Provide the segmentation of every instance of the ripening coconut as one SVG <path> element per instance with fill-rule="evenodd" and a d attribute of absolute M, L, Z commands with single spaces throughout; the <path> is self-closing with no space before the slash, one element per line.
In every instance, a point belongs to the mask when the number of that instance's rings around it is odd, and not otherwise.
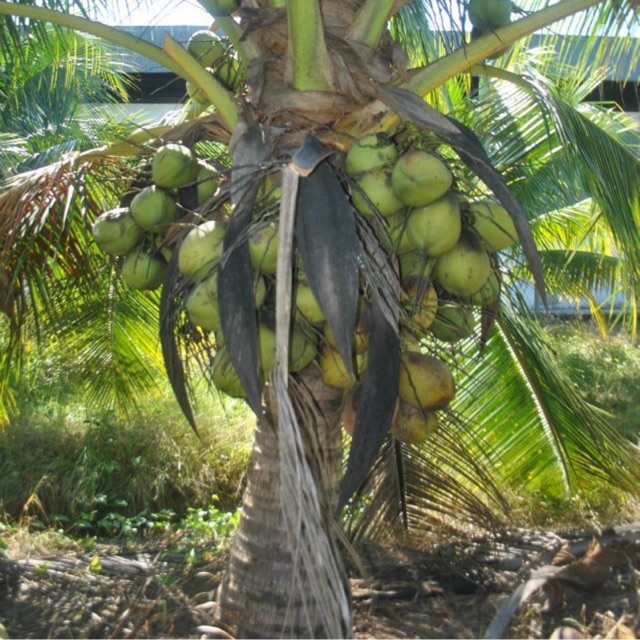
<path fill-rule="evenodd" d="M 277 270 L 278 244 L 279 240 L 278 227 L 275 221 L 261 226 L 252 231 L 248 239 L 248 246 L 252 267 L 256 270 L 266 275 L 274 275 Z"/>
<path fill-rule="evenodd" d="M 489 276 L 485 284 L 475 293 L 469 296 L 465 296 L 459 297 L 462 301 L 472 305 L 483 307 L 493 303 L 498 299 L 500 292 L 500 281 L 495 271 L 492 271 Z"/>
<path fill-rule="evenodd" d="M 151 185 L 144 188 L 136 194 L 130 204 L 131 214 L 139 226 L 146 230 L 154 232 L 158 232 L 162 231 L 176 220 L 178 215 L 178 209 L 175 199 L 168 193 L 155 185 Z"/>
<path fill-rule="evenodd" d="M 463 231 L 457 244 L 452 250 L 438 257 L 434 271 L 434 277 L 446 291 L 454 295 L 465 296 L 475 293 L 485 284 L 491 272 L 491 265 L 489 256 L 475 233 L 469 230 Z"/>
<path fill-rule="evenodd" d="M 453 343 L 472 335 L 475 328 L 475 317 L 473 311 L 470 307 L 450 301 L 442 301 L 438 306 L 437 312 L 430 327 L 430 331 L 438 340 Z"/>
<path fill-rule="evenodd" d="M 483 30 L 493 30 L 507 25 L 511 22 L 512 0 L 469 0 L 468 9 L 469 20 L 473 26 Z"/>
<path fill-rule="evenodd" d="M 406 234 L 411 245 L 431 256 L 438 256 L 451 250 L 459 239 L 462 227 L 459 200 L 452 194 L 448 194 L 428 205 L 412 209 L 406 224 Z"/>
<path fill-rule="evenodd" d="M 216 388 L 223 393 L 235 398 L 246 398 L 246 392 L 233 366 L 226 347 L 222 346 L 218 350 L 214 358 L 212 365 L 212 379 Z"/>
<path fill-rule="evenodd" d="M 345 163 L 345 170 L 351 175 L 355 177 L 362 173 L 389 165 L 393 165 L 396 161 L 398 157 L 398 150 L 392 139 L 386 133 L 376 133 L 364 137 L 353 145 L 346 154 Z"/>
<path fill-rule="evenodd" d="M 445 407 L 453 398 L 455 394 L 455 385 L 450 369 L 446 363 L 434 357 L 415 351 L 404 351 L 400 357 L 399 386 L 399 397 L 405 402 L 415 407 L 425 410 L 433 410 Z"/>
<path fill-rule="evenodd" d="M 204 67 L 212 67 L 215 62 L 225 53 L 226 46 L 216 34 L 209 30 L 205 29 L 194 32 L 190 38 L 187 45 L 187 49 L 200 63 Z"/>
<path fill-rule="evenodd" d="M 361 299 L 358 308 L 354 335 L 353 346 L 355 354 L 359 354 L 363 353 L 367 350 L 372 327 L 371 307 Z M 324 326 L 324 336 L 330 347 L 337 351 L 338 347 L 334 334 L 327 322 Z"/>
<path fill-rule="evenodd" d="M 424 333 L 429 329 L 435 317 L 438 306 L 438 296 L 435 288 L 432 283 L 428 279 L 417 276 L 413 276 L 405 281 L 405 296 L 403 296 L 402 302 L 409 315 L 409 324 L 419 332 Z"/>
<path fill-rule="evenodd" d="M 178 250 L 178 270 L 184 275 L 196 278 L 204 273 L 218 261 L 222 250 L 222 244 L 226 228 L 226 224 L 215 221 L 207 221 L 191 230 L 184 238 Z"/>
<path fill-rule="evenodd" d="M 339 353 L 328 346 L 325 346 L 320 349 L 318 360 L 321 370 L 322 380 L 329 386 L 342 389 L 348 389 L 353 386 L 354 381 L 349 375 L 342 359 Z M 361 372 L 366 365 L 366 352 L 361 354 L 356 355 L 355 362 L 357 371 Z"/>
<path fill-rule="evenodd" d="M 176 143 L 169 143 L 160 147 L 154 155 L 152 163 L 152 179 L 155 184 L 166 189 L 180 188 L 194 181 L 198 174 L 199 169 L 196 156 L 187 146 Z"/>
<path fill-rule="evenodd" d="M 473 227 L 478 234 L 486 244 L 491 251 L 498 251 L 506 248 L 518 241 L 518 235 L 512 218 L 508 211 L 503 206 L 496 202 L 491 200 L 483 200 L 485 201 L 471 203 L 469 206 L 470 211 L 473 215 Z"/>
<path fill-rule="evenodd" d="M 399 406 L 399 410 L 391 426 L 391 433 L 394 438 L 406 444 L 419 444 L 426 441 L 439 427 L 439 422 L 437 414 L 432 411 L 425 411 L 412 406 L 402 401 Z"/>
<path fill-rule="evenodd" d="M 303 277 L 298 277 L 295 287 L 294 298 L 294 304 L 298 312 L 300 312 L 310 324 L 319 324 L 324 322 L 325 318 L 322 310 L 307 280 Z"/>
<path fill-rule="evenodd" d="M 130 288 L 138 290 L 151 290 L 160 286 L 163 281 L 166 268 L 166 264 L 162 258 L 155 252 L 152 253 L 141 248 L 137 248 L 128 254 L 123 263 L 121 273 L 123 280 Z"/>
<path fill-rule="evenodd" d="M 199 169 L 197 177 L 197 198 L 198 204 L 201 204 L 213 195 L 216 191 L 218 184 L 219 175 L 216 169 L 204 162 L 200 161 L 198 162 Z"/>
<path fill-rule="evenodd" d="M 101 251 L 110 255 L 127 255 L 138 243 L 143 231 L 141 227 L 136 223 L 128 208 L 118 208 L 104 213 L 97 218 L 92 227 L 92 234 L 95 241 Z"/>
<path fill-rule="evenodd" d="M 438 157 L 430 153 L 419 150 L 414 150 L 406 153 L 398 159 L 393 169 L 391 180 L 394 193 L 404 204 L 414 207 L 422 207 L 442 197 L 452 185 L 453 177 L 446 164 Z"/>
<path fill-rule="evenodd" d="M 352 187 L 352 204 L 360 213 L 370 216 L 375 216 L 376 212 L 383 217 L 389 217 L 399 212 L 404 206 L 403 202 L 397 197 L 391 185 L 391 175 L 389 169 L 379 168 L 365 173 L 356 180 L 356 186 Z"/>

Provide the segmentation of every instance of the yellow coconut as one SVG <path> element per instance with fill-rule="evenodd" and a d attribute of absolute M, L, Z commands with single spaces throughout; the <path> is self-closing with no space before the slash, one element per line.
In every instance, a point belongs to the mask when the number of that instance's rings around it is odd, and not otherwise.
<path fill-rule="evenodd" d="M 448 405 L 455 395 L 455 385 L 450 369 L 446 363 L 434 357 L 415 351 L 405 351 L 400 355 L 399 392 L 400 399 L 413 406 L 427 411 L 442 408 Z"/>
<path fill-rule="evenodd" d="M 400 157 L 394 166 L 391 178 L 391 183 L 395 194 L 405 204 L 414 207 L 422 207 L 442 197 L 452 185 L 453 177 L 446 164 L 438 157 L 430 153 L 419 150 L 412 150 Z"/>
<path fill-rule="evenodd" d="M 159 148 L 154 155 L 152 163 L 152 179 L 155 184 L 166 189 L 173 189 L 182 187 L 192 182 L 196 179 L 199 170 L 196 156 L 189 147 L 176 143 L 167 143 Z"/>
<path fill-rule="evenodd" d="M 153 253 L 141 248 L 133 250 L 125 259 L 123 263 L 121 273 L 123 280 L 130 288 L 138 290 L 150 290 L 155 289 L 161 285 L 163 281 L 166 268 L 166 264 L 159 254 L 154 251 Z"/>
<path fill-rule="evenodd" d="M 350 148 L 345 159 L 345 169 L 350 175 L 355 176 L 371 170 L 386 166 L 394 165 L 398 157 L 398 150 L 392 139 L 384 133 L 378 133 L 365 136 Z"/>
<path fill-rule="evenodd" d="M 325 318 L 321 308 L 307 280 L 303 277 L 299 277 L 296 283 L 294 295 L 295 295 L 294 303 L 297 310 L 310 324 L 319 324 L 324 322 Z"/>
<path fill-rule="evenodd" d="M 139 226 L 146 230 L 154 232 L 158 232 L 162 231 L 176 220 L 178 215 L 178 209 L 175 199 L 168 193 L 155 185 L 152 185 L 144 188 L 135 195 L 130 205 L 131 214 Z"/>
<path fill-rule="evenodd" d="M 95 241 L 100 250 L 110 255 L 126 255 L 137 245 L 143 232 L 142 228 L 136 223 L 128 208 L 119 208 L 104 213 L 95 220 L 92 229 L 92 234 Z"/>
<path fill-rule="evenodd" d="M 337 388 L 348 389 L 353 386 L 354 381 L 349 375 L 342 359 L 338 352 L 328 346 L 324 346 L 320 350 L 318 357 L 318 362 L 320 366 L 323 380 L 327 385 Z M 361 372 L 366 365 L 366 352 L 356 356 L 355 363 L 357 372 Z"/>
<path fill-rule="evenodd" d="M 473 227 L 475 230 L 491 251 L 496 251 L 504 249 L 518 241 L 518 235 L 513 220 L 508 212 L 503 206 L 496 202 L 491 200 L 483 200 L 485 201 L 470 203 L 469 209 L 473 217 Z"/>
<path fill-rule="evenodd" d="M 424 442 L 439 428 L 439 420 L 437 414 L 432 411 L 425 411 L 414 407 L 402 401 L 391 427 L 391 433 L 394 438 L 406 444 L 419 444 Z"/>
<path fill-rule="evenodd" d="M 452 194 L 447 194 L 428 205 L 416 208 L 411 211 L 406 224 L 406 235 L 413 248 L 423 251 L 431 256 L 438 256 L 451 250 L 459 239 L 462 227 L 459 200 Z"/>
<path fill-rule="evenodd" d="M 221 254 L 224 235 L 226 231 L 226 224 L 215 221 L 208 221 L 190 230 L 184 238 L 178 250 L 178 270 L 183 274 L 196 279 L 207 272 L 218 260 Z"/>
<path fill-rule="evenodd" d="M 483 247 L 478 237 L 473 231 L 463 231 L 457 244 L 448 252 L 438 257 L 434 271 L 434 277 L 447 292 L 460 296 L 468 296 L 480 290 L 486 282 L 491 272 L 491 265 L 489 255 Z"/>
<path fill-rule="evenodd" d="M 417 276 L 413 276 L 405 281 L 405 294 L 402 301 L 404 307 L 409 315 L 408 321 L 410 326 L 420 333 L 426 332 L 431 325 L 435 317 L 438 306 L 438 296 L 435 288 L 429 279 Z"/>

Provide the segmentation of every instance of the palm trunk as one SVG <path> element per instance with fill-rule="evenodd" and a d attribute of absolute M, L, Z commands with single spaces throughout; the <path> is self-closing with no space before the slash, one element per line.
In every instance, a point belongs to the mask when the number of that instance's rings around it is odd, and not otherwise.
<path fill-rule="evenodd" d="M 265 427 L 257 430 L 246 491 L 244 495 L 240 525 L 230 552 L 228 569 L 221 585 L 218 598 L 224 622 L 234 627 L 238 637 L 324 637 L 336 634 L 326 627 L 327 611 L 312 599 L 299 597 L 304 592 L 307 579 L 292 555 L 280 501 L 279 449 L 277 428 Z M 315 461 L 314 476 L 324 511 L 325 535 L 330 537 L 335 548 L 335 513 L 342 462 L 342 440 L 340 422 L 341 393 L 323 384 L 317 366 L 312 365 L 297 378 L 312 396 L 322 417 L 314 426 L 312 438 L 306 438 L 305 445 L 311 453 L 308 458 Z M 269 401 L 267 408 L 271 424 L 276 425 L 274 403 Z M 351 625 L 341 631 L 343 637 L 352 635 Z M 301 590 L 292 589 L 296 579 L 301 579 Z M 342 589 L 348 590 L 345 576 Z"/>

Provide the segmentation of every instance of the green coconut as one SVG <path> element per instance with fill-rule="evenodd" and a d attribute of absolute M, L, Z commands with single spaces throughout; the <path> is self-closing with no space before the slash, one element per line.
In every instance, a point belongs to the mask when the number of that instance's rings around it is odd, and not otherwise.
<path fill-rule="evenodd" d="M 137 245 L 143 232 L 142 228 L 137 224 L 128 208 L 118 208 L 104 213 L 96 219 L 92 227 L 92 234 L 95 241 L 101 251 L 110 255 L 126 255 Z"/>
<path fill-rule="evenodd" d="M 226 17 L 231 15 L 238 10 L 240 4 L 240 0 L 201 0 L 202 6 L 215 18 L 222 17 Z"/>
<path fill-rule="evenodd" d="M 422 207 L 414 208 L 409 215 L 406 226 L 406 235 L 413 248 L 420 250 L 431 256 L 438 256 L 451 250 L 457 244 L 462 228 L 459 200 L 452 194 L 448 194 L 428 205 Z"/>
<path fill-rule="evenodd" d="M 294 372 L 301 370 L 313 361 L 317 355 L 317 338 L 310 332 L 305 331 L 295 322 L 290 333 L 289 354 L 289 371 Z M 264 323 L 259 323 L 258 336 L 262 374 L 266 377 L 275 364 L 276 352 L 276 336 L 275 331 Z"/>
<path fill-rule="evenodd" d="M 146 230 L 157 232 L 163 231 L 166 227 L 174 222 L 178 216 L 178 209 L 175 199 L 168 193 L 155 185 L 146 187 L 136 194 L 130 205 L 131 214 L 139 226 Z"/>
<path fill-rule="evenodd" d="M 218 274 L 217 270 L 210 275 L 198 282 L 189 294 L 185 302 L 185 308 L 190 321 L 195 325 L 200 327 L 206 331 L 214 331 L 219 334 L 222 330 L 218 302 Z M 266 297 L 266 285 L 264 279 L 260 276 L 255 280 L 254 291 L 254 298 L 256 309 L 261 307 Z"/>
<path fill-rule="evenodd" d="M 217 262 L 221 254 L 224 235 L 226 231 L 226 224 L 216 221 L 207 221 L 191 230 L 184 238 L 178 250 L 178 270 L 184 275 L 196 278 L 203 274 Z"/>
<path fill-rule="evenodd" d="M 187 45 L 187 49 L 200 63 L 204 67 L 212 67 L 220 57 L 224 55 L 226 47 L 219 37 L 214 32 L 205 29 L 194 32 L 190 38 Z"/>
<path fill-rule="evenodd" d="M 480 290 L 486 282 L 491 272 L 491 265 L 489 256 L 475 233 L 469 230 L 463 231 L 457 244 L 448 252 L 438 257 L 434 271 L 434 277 L 447 292 L 460 296 L 468 296 Z"/>
<path fill-rule="evenodd" d="M 462 301 L 472 305 L 483 307 L 496 302 L 500 293 L 500 281 L 495 271 L 492 271 L 489 276 L 485 284 L 475 293 L 469 296 L 465 296 L 459 297 Z"/>
<path fill-rule="evenodd" d="M 142 248 L 138 248 L 129 253 L 125 259 L 122 266 L 121 273 L 123 280 L 130 288 L 138 290 L 150 290 L 155 289 L 161 285 L 163 281 L 166 269 L 166 262 L 155 252 L 150 252 Z"/>
<path fill-rule="evenodd" d="M 223 346 L 218 349 L 212 364 L 212 379 L 215 386 L 220 392 L 235 398 L 246 398 L 246 392 L 232 364 L 227 348 Z"/>
<path fill-rule="evenodd" d="M 190 80 L 187 80 L 185 85 L 187 94 L 194 102 L 203 107 L 208 107 L 212 104 L 210 100 L 203 90 Z"/>
<path fill-rule="evenodd" d="M 475 27 L 482 30 L 493 30 L 507 25 L 511 22 L 512 0 L 469 0 L 468 9 L 468 14 L 471 24 Z"/>
<path fill-rule="evenodd" d="M 421 333 L 425 333 L 431 325 L 435 317 L 438 306 L 438 296 L 435 288 L 431 282 L 425 278 L 416 276 L 407 279 L 405 283 L 405 294 L 402 300 L 403 305 L 409 315 L 409 325 Z"/>
<path fill-rule="evenodd" d="M 252 267 L 256 270 L 267 275 L 275 275 L 277 268 L 278 244 L 279 240 L 278 227 L 275 221 L 267 224 L 259 226 L 252 232 L 248 240 L 248 246 Z"/>
<path fill-rule="evenodd" d="M 199 169 L 197 177 L 197 198 L 198 204 L 201 204 L 213 195 L 217 191 L 219 175 L 215 168 L 202 161 L 198 162 Z"/>
<path fill-rule="evenodd" d="M 155 184 L 166 189 L 173 189 L 185 186 L 196 179 L 199 169 L 196 156 L 187 146 L 176 143 L 169 143 L 160 147 L 154 155 L 152 163 L 152 179 Z"/>
<path fill-rule="evenodd" d="M 430 331 L 438 340 L 453 343 L 472 335 L 475 328 L 475 317 L 472 309 L 465 305 L 461 305 L 455 302 L 442 301 L 438 306 L 434 319 L 430 327 Z"/>
<path fill-rule="evenodd" d="M 447 364 L 441 360 L 418 351 L 404 351 L 400 357 L 399 386 L 399 395 L 401 400 L 414 407 L 427 411 L 442 408 L 448 405 L 455 395 L 455 386 L 452 374 Z"/>
<path fill-rule="evenodd" d="M 489 200 L 483 200 L 483 201 L 471 203 L 469 209 L 473 217 L 473 227 L 491 251 L 498 251 L 506 248 L 518 241 L 518 235 L 513 220 L 507 209 L 495 201 Z"/>
<path fill-rule="evenodd" d="M 414 207 L 422 207 L 442 197 L 451 187 L 453 180 L 453 175 L 445 163 L 438 157 L 433 154 L 419 150 L 414 150 L 406 153 L 397 160 L 391 176 L 391 182 L 394 192 L 400 201 L 407 205 Z"/>
<path fill-rule="evenodd" d="M 352 204 L 363 215 L 373 216 L 377 213 L 384 217 L 392 216 L 400 211 L 404 206 L 403 202 L 396 196 L 391 184 L 391 175 L 388 168 L 379 168 L 365 173 L 356 180 L 356 184 L 352 189 Z"/>
<path fill-rule="evenodd" d="M 365 136 L 350 148 L 346 155 L 345 162 L 345 169 L 350 175 L 355 176 L 371 170 L 394 164 L 398 157 L 398 150 L 392 139 L 387 135 L 383 133 L 378 133 Z"/>
<path fill-rule="evenodd" d="M 439 428 L 439 420 L 437 414 L 432 411 L 425 411 L 414 407 L 404 402 L 400 402 L 399 409 L 393 422 L 391 428 L 391 434 L 397 440 L 406 444 L 419 444 L 424 442 Z"/>

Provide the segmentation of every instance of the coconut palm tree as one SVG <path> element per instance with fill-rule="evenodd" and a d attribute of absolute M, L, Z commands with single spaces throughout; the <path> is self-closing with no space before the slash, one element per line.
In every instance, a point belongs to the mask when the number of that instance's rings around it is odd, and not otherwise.
<path fill-rule="evenodd" d="M 374 149 L 435 150 L 455 173 L 457 193 L 478 197 L 490 191 L 508 210 L 519 236 L 521 248 L 491 260 L 494 272 L 528 270 L 544 298 L 544 264 L 535 248 L 527 218 L 479 140 L 474 117 L 453 113 L 450 97 L 467 98 L 470 72 L 500 76 L 500 70 L 481 62 L 540 28 L 593 7 L 571 21 L 570 29 L 619 30 L 634 10 L 595 0 L 568 0 L 498 24 L 475 26 L 482 32 L 470 44 L 435 32 L 445 25 L 461 26 L 468 16 L 465 5 L 418 3 L 428 17 L 422 40 L 426 63 L 409 71 L 405 50 L 388 35 L 388 19 L 409 42 L 412 4 L 390 0 L 314 1 L 206 3 L 234 47 L 247 87 L 233 94 L 222 66 L 235 64 L 228 55 L 209 73 L 192 54 L 167 37 L 162 50 L 100 24 L 45 8 L 0 2 L 0 13 L 50 21 L 111 40 L 152 58 L 191 82 L 191 93 L 212 104 L 205 114 L 169 130 L 150 130 L 107 148 L 82 152 L 30 175 L 11 181 L 1 203 L 13 215 L 1 231 L 7 237 L 35 212 L 44 215 L 47 200 L 65 199 L 70 186 L 104 188 L 105 178 L 126 168 L 133 188 L 120 204 L 126 205 L 153 177 L 157 148 L 180 142 L 180 157 L 191 167 L 193 150 L 206 158 L 221 178 L 219 191 L 198 204 L 194 172 L 178 196 L 182 217 L 159 239 L 163 249 L 175 249 L 166 269 L 160 304 L 163 349 L 169 377 L 186 414 L 190 415 L 183 357 L 193 353 L 205 363 L 225 352 L 257 417 L 256 443 L 240 525 L 219 597 L 223 618 L 242 635 L 346 636 L 351 633 L 350 603 L 339 548 L 342 539 L 336 511 L 364 490 L 377 517 L 400 515 L 411 526 L 428 507 L 415 479 L 429 479 L 437 503 L 452 512 L 462 505 L 492 517 L 474 487 L 496 502 L 501 501 L 490 463 L 512 456 L 504 477 L 566 485 L 603 468 L 602 443 L 614 448 L 619 465 L 609 470 L 607 480 L 629 488 L 635 479 L 633 454 L 625 452 L 603 422 L 563 384 L 529 322 L 507 298 L 496 323 L 497 303 L 483 304 L 480 337 L 444 350 L 429 337 L 399 335 L 412 310 L 403 310 L 399 244 L 390 241 L 380 201 L 367 190 L 362 172 L 345 170 L 341 155 L 370 132 L 385 133 L 368 142 Z M 474 383 L 463 389 L 442 419 L 446 427 L 424 448 L 400 446 L 388 437 L 389 425 L 396 420 L 399 383 L 414 361 L 428 354 L 445 356 L 459 380 L 466 373 Z M 187 235 L 205 219 L 225 230 L 219 260 L 214 260 L 220 321 L 217 333 L 204 333 L 185 314 L 185 305 L 200 281 L 179 268 Z M 335 340 L 334 359 L 342 358 L 344 385 L 327 384 L 327 371 L 315 361 L 297 372 L 289 355 L 290 336 L 299 331 L 314 336 L 320 329 L 314 321 L 291 325 L 293 272 L 301 269 Z M 278 276 L 268 278 L 267 311 L 255 312 L 259 265 L 252 265 L 248 245 L 259 229 L 273 222 L 278 224 Z M 552 105 L 556 140 L 573 142 L 589 125 L 539 83 L 528 82 L 536 101 Z M 359 393 L 351 396 L 355 421 L 346 473 L 342 475 L 341 419 L 343 388 L 360 378 Z M 361 374 L 352 356 L 362 294 L 370 311 L 368 363 Z M 545 137 L 536 147 L 526 148 L 510 179 L 516 189 L 523 170 L 562 161 L 560 155 L 544 151 Z M 594 145 L 582 155 L 586 188 L 605 205 L 611 196 L 599 174 Z M 275 365 L 264 383 L 265 360 L 274 355 L 264 344 L 269 315 L 276 334 Z M 628 208 L 610 216 L 624 226 L 629 250 L 640 245 L 630 230 Z M 515 152 L 505 134 L 496 138 L 491 157 Z M 631 173 L 620 199 L 634 206 L 637 185 Z M 507 431 L 505 420 L 494 419 L 507 408 L 514 411 L 508 418 L 530 428 Z M 512 403 L 500 406 L 486 391 L 504 387 Z M 517 405 L 516 399 L 535 396 L 533 412 Z M 543 447 L 551 455 L 545 466 L 533 452 Z M 518 86 L 524 73 L 501 76 Z M 484 346 L 484 359 L 468 358 L 478 346 Z M 13 275 L 20 272 L 15 259 L 7 262 Z M 622 152 L 623 166 L 633 166 L 627 154 Z M 635 45 L 630 41 L 619 44 L 620 52 Z M 25 198 L 40 193 L 40 202 Z"/>

